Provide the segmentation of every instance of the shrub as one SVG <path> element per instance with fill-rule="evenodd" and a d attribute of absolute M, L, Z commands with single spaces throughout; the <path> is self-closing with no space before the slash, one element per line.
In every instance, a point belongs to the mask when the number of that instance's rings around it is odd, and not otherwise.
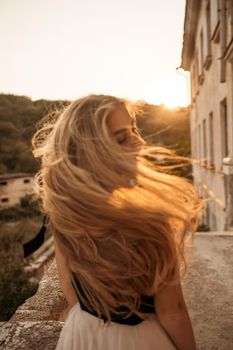
<path fill-rule="evenodd" d="M 20 204 L 17 204 L 11 207 L 3 209 L 0 212 L 0 221 L 15 221 L 19 220 L 23 218 L 28 218 L 36 216 L 42 216 L 41 212 L 40 203 L 38 200 L 35 200 L 33 195 L 26 195 L 26 196 L 22 198 Z"/>
<path fill-rule="evenodd" d="M 23 247 L 23 243 L 33 237 L 38 231 L 42 223 L 42 217 L 34 217 L 32 218 L 25 218 L 15 222 L 10 221 L 1 223 L 0 236 L 0 254 L 1 258 L 0 271 L 0 303 L 1 307 L 0 312 L 0 321 L 6 321 L 14 314 L 16 310 L 23 302 L 34 294 L 38 287 L 38 283 L 29 281 L 29 276 L 25 273 L 24 268 Z"/>
<path fill-rule="evenodd" d="M 0 321 L 6 321 L 10 319 L 15 312 L 17 308 L 36 292 L 38 288 L 38 283 L 29 281 L 28 277 L 24 271 L 22 265 L 13 263 L 13 264 L 8 261 L 8 264 L 4 263 L 4 265 L 1 264 L 0 271 L 0 278 L 1 282 L 0 289 L 0 302 L 1 306 L 0 315 Z"/>

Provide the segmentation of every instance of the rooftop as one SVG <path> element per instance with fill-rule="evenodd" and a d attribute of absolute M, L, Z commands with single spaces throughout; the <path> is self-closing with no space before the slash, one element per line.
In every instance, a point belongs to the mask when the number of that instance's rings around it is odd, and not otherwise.
<path fill-rule="evenodd" d="M 5 180 L 13 179 L 18 178 L 33 177 L 34 177 L 34 174 L 28 173 L 10 173 L 6 174 L 0 174 L 0 181 Z"/>
<path fill-rule="evenodd" d="M 190 70 L 190 66 L 193 56 L 194 56 L 195 42 L 196 27 L 197 27 L 199 13 L 201 4 L 201 0 L 186 0 L 185 18 L 184 25 L 183 43 L 181 68 L 185 70 Z"/>

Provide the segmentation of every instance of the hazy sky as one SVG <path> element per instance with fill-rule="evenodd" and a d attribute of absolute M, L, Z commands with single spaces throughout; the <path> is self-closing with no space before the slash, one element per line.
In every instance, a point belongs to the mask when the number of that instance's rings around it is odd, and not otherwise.
<path fill-rule="evenodd" d="M 7 0 L 0 0 L 0 93 L 11 93 L 28 96 L 34 99 L 44 98 L 51 99 L 74 99 L 89 93 L 106 93 L 133 99 L 143 99 L 156 104 L 163 102 L 168 105 L 183 105 L 187 103 L 186 77 L 176 73 L 176 67 L 180 65 L 181 59 L 185 5 L 185 0 Z"/>

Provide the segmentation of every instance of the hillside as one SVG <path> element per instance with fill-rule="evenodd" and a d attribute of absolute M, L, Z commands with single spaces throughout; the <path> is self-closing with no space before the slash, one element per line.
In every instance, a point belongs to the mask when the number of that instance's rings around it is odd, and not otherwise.
<path fill-rule="evenodd" d="M 50 111 L 67 103 L 67 101 L 55 101 L 41 100 L 33 101 L 29 98 L 24 96 L 20 96 L 1 94 L 0 97 L 0 174 L 5 173 L 24 172 L 35 173 L 38 169 L 38 164 L 31 152 L 31 139 L 36 129 L 36 125 L 39 120 Z"/>
<path fill-rule="evenodd" d="M 0 174 L 6 173 L 23 172 L 35 173 L 38 169 L 39 165 L 31 153 L 31 139 L 36 129 L 36 125 L 41 118 L 51 111 L 69 103 L 68 101 L 57 101 L 41 100 L 33 101 L 28 97 L 3 94 L 0 94 Z M 178 154 L 186 155 L 190 155 L 190 144 L 189 121 L 188 113 L 186 108 L 181 108 L 172 110 L 168 109 L 163 106 L 156 106 L 140 102 L 141 110 L 138 120 L 138 125 L 144 138 L 150 143 L 163 145 L 177 150 Z"/>

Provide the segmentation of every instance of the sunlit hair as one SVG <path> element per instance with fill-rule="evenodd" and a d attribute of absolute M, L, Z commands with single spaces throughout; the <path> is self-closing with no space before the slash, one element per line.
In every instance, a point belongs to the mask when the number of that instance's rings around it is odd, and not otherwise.
<path fill-rule="evenodd" d="M 144 150 L 137 154 L 118 144 L 107 128 L 107 118 L 121 106 L 126 107 L 135 124 L 135 112 L 128 102 L 111 96 L 99 95 L 90 95 L 73 102 L 62 111 L 43 120 L 33 139 L 34 155 L 42 159 L 41 169 L 37 176 L 37 183 L 44 211 L 49 216 L 49 225 L 73 275 L 78 279 L 89 301 L 85 301 L 77 288 L 79 299 L 87 306 L 95 310 L 99 315 L 104 314 L 110 321 L 110 312 L 114 313 L 119 305 L 126 305 L 128 309 L 146 319 L 146 314 L 141 314 L 138 310 L 141 295 L 154 285 L 154 290 L 157 291 L 166 285 L 177 283 L 181 266 L 185 264 L 184 251 L 184 243 L 187 232 L 195 233 L 203 211 L 204 205 L 190 180 L 169 174 L 171 168 L 161 164 L 161 160 L 180 161 L 180 166 L 192 160 L 176 155 L 174 151 L 161 147 L 150 147 L 146 145 Z"/>

